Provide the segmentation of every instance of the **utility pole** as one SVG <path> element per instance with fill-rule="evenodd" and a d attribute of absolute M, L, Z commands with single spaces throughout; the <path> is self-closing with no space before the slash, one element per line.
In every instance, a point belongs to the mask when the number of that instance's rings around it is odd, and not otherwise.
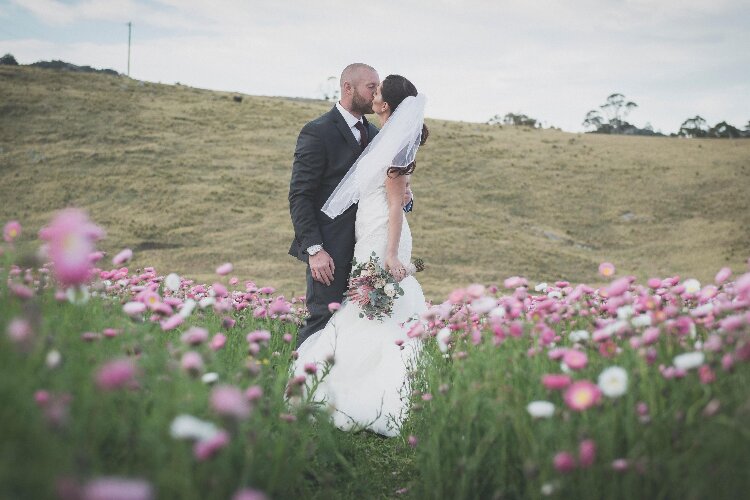
<path fill-rule="evenodd" d="M 130 75 L 130 57 L 131 37 L 131 32 L 132 22 L 127 22 L 128 28 L 128 52 L 127 73 L 128 78 Z"/>

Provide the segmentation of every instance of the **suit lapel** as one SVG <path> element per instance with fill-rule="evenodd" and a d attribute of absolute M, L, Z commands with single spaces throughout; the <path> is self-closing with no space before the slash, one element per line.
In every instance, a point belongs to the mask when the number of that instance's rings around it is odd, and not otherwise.
<path fill-rule="evenodd" d="M 334 122 L 337 128 L 351 148 L 358 156 L 361 152 L 360 144 L 357 142 L 351 130 L 343 117 L 336 107 L 334 106 L 331 113 Z"/>

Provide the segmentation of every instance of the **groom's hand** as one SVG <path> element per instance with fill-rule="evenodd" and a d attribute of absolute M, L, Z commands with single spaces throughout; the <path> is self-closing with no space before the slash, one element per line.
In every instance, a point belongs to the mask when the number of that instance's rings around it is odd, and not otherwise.
<path fill-rule="evenodd" d="M 334 262 L 330 255 L 324 250 L 322 250 L 317 253 L 309 257 L 309 263 L 313 279 L 328 286 L 332 283 L 335 269 Z"/>

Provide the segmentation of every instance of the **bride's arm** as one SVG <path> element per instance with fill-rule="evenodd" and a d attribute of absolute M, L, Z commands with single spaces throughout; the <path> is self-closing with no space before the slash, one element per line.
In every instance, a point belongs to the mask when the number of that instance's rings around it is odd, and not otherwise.
<path fill-rule="evenodd" d="M 399 282 L 406 276 L 405 266 L 398 260 L 398 251 L 404 216 L 403 207 L 403 199 L 407 181 L 407 176 L 401 175 L 395 177 L 387 176 L 385 181 L 388 209 L 388 225 L 387 242 L 385 260 L 385 269 L 390 271 Z"/>

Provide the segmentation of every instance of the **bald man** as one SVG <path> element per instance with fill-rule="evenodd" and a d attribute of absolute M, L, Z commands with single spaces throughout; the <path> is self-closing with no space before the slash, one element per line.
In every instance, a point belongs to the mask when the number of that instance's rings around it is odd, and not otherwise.
<path fill-rule="evenodd" d="M 297 347 L 312 334 L 323 328 L 331 316 L 328 305 L 333 302 L 342 302 L 347 286 L 355 244 L 355 220 L 357 205 L 355 204 L 334 220 L 322 213 L 321 208 L 378 130 L 366 120 L 365 115 L 373 113 L 371 106 L 379 81 L 378 73 L 369 65 L 356 63 L 346 67 L 340 77 L 341 99 L 330 111 L 305 125 L 299 135 L 294 156 L 289 194 L 290 212 L 295 235 L 288 253 L 307 264 L 307 283 L 306 300 L 309 316 L 297 335 Z"/>

